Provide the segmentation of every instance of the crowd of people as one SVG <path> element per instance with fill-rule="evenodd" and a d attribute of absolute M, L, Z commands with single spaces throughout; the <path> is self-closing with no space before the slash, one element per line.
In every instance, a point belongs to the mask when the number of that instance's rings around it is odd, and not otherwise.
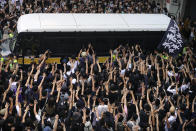
<path fill-rule="evenodd" d="M 148 130 L 167 131 L 194 131 L 196 128 L 195 88 L 196 90 L 196 57 L 190 47 L 186 47 L 178 57 L 174 58 L 169 56 L 165 53 L 160 54 L 156 51 L 148 54 L 142 50 L 139 45 L 131 46 L 120 46 L 114 50 L 110 50 L 110 58 L 106 60 L 103 64 L 100 64 L 95 54 L 94 48 L 90 45 L 85 49 L 81 49 L 78 55 L 78 60 L 74 57 L 68 58 L 62 58 L 61 65 L 45 63 L 49 55 L 48 50 L 41 56 L 38 63 L 33 62 L 27 69 L 23 67 L 16 62 L 14 57 L 7 63 L 1 62 L 0 68 L 1 92 L 0 128 L 4 131 L 24 130 L 27 131 L 33 130 L 54 131 L 83 131 L 116 131 L 144 131 Z"/>
<path fill-rule="evenodd" d="M 196 130 L 196 70 L 195 29 L 190 19 L 188 19 L 184 22 L 179 23 L 180 29 L 189 44 L 177 57 L 170 57 L 167 53 L 151 52 L 147 52 L 138 45 L 132 45 L 120 46 L 115 49 L 108 51 L 110 56 L 104 63 L 100 63 L 91 44 L 87 47 L 80 50 L 77 57 L 65 58 L 61 58 L 61 64 L 57 65 L 56 63 L 50 64 L 46 62 L 50 55 L 49 50 L 41 55 L 38 63 L 33 62 L 27 67 L 18 64 L 15 56 L 10 55 L 10 59 L 6 62 L 1 58 L 0 63 L 0 130 L 5 131 L 31 131 L 35 130 L 40 131 L 94 131 L 177 131 L 192 131 Z M 160 4 L 146 0 L 43 0 L 0 0 L 0 40 L 12 37 L 12 33 L 16 31 L 16 23 L 19 17 L 24 14 L 35 13 L 162 13 L 167 14 L 167 9 L 161 8 Z"/>

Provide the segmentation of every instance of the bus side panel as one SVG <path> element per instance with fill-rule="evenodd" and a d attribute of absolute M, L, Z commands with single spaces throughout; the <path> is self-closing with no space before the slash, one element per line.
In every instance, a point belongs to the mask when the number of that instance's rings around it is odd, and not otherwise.
<path fill-rule="evenodd" d="M 25 33 L 19 34 L 20 41 L 19 43 L 24 53 L 22 54 L 27 55 L 29 55 L 28 50 L 32 50 L 32 52 L 35 55 L 42 53 L 46 50 L 49 49 L 55 57 L 56 56 L 77 56 L 78 52 L 83 48 L 87 48 L 90 42 L 93 46 L 97 55 L 100 56 L 104 56 L 109 55 L 109 51 L 110 49 L 114 49 L 118 47 L 118 45 L 130 45 L 138 44 L 142 47 L 146 49 L 146 51 L 154 50 L 160 42 L 164 34 L 164 32 L 65 32 L 67 33 L 61 32 L 44 32 L 40 33 Z"/>

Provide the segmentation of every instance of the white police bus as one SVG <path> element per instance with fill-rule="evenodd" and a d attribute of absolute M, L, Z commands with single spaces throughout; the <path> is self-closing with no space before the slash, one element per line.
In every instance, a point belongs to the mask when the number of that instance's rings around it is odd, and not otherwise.
<path fill-rule="evenodd" d="M 108 54 L 109 49 L 115 48 L 120 44 L 139 44 L 147 49 L 155 49 L 161 40 L 169 24 L 170 20 L 168 16 L 161 14 L 71 14 L 73 13 L 65 14 L 46 14 L 43 13 L 39 14 L 29 14 L 21 16 L 18 21 L 17 26 L 17 39 L 16 46 L 13 52 L 17 54 L 21 53 L 26 56 L 31 55 L 36 55 L 41 53 L 48 49 L 51 50 L 52 54 L 56 56 L 62 56 L 66 55 L 69 56 L 78 53 L 81 48 L 85 46 L 86 47 L 91 42 L 98 56 L 104 56 Z"/>

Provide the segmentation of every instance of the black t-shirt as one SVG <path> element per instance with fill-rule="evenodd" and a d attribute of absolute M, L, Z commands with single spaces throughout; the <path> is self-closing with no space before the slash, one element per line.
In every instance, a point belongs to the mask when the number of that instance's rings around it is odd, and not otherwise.
<path fill-rule="evenodd" d="M 24 124 L 21 123 L 21 121 L 17 121 L 15 127 L 15 131 L 22 131 L 20 130 L 24 129 Z"/>
<path fill-rule="evenodd" d="M 186 126 L 186 130 L 189 131 L 195 131 L 196 130 L 196 126 L 192 126 L 194 125 L 191 123 L 190 123 Z"/>
<path fill-rule="evenodd" d="M 188 110 L 185 110 L 183 114 L 182 111 L 180 114 L 183 121 L 183 122 L 187 119 L 188 115 Z"/>
<path fill-rule="evenodd" d="M 140 113 L 140 119 L 141 117 L 139 125 L 143 128 L 146 128 L 148 125 L 148 121 L 149 115 L 144 112 L 144 110 L 141 110 Z"/>
<path fill-rule="evenodd" d="M 2 12 L 1 11 L 0 16 L 1 19 L 5 18 L 5 14 Z"/>
<path fill-rule="evenodd" d="M 110 103 L 113 103 L 117 100 L 119 95 L 118 92 L 109 92 L 109 97 Z"/>
<path fill-rule="evenodd" d="M 44 106 L 46 102 L 46 98 L 41 98 L 43 99 L 39 100 L 38 105 L 39 103 L 39 108 L 42 109 L 43 109 Z"/>
<path fill-rule="evenodd" d="M 32 121 L 36 120 L 34 112 L 34 106 L 30 106 L 29 104 L 29 111 L 31 120 L 34 120 Z"/>
<path fill-rule="evenodd" d="M 0 126 L 1 128 L 0 129 L 4 127 L 5 123 L 5 120 L 1 119 L 0 122 Z"/>
<path fill-rule="evenodd" d="M 100 121 L 96 122 L 96 131 L 109 131 L 109 130 L 105 128 L 101 125 Z"/>

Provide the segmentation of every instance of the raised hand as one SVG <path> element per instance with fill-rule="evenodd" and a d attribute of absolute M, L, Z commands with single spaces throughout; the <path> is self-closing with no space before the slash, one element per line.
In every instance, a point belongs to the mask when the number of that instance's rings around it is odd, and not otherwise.
<path fill-rule="evenodd" d="M 5 107 L 7 110 L 9 107 L 9 103 L 7 101 Z"/>
<path fill-rule="evenodd" d="M 25 110 L 25 112 L 28 112 L 29 108 L 29 105 L 28 105 Z"/>
<path fill-rule="evenodd" d="M 37 105 L 38 101 L 37 103 L 37 100 L 34 100 L 34 105 Z"/>

